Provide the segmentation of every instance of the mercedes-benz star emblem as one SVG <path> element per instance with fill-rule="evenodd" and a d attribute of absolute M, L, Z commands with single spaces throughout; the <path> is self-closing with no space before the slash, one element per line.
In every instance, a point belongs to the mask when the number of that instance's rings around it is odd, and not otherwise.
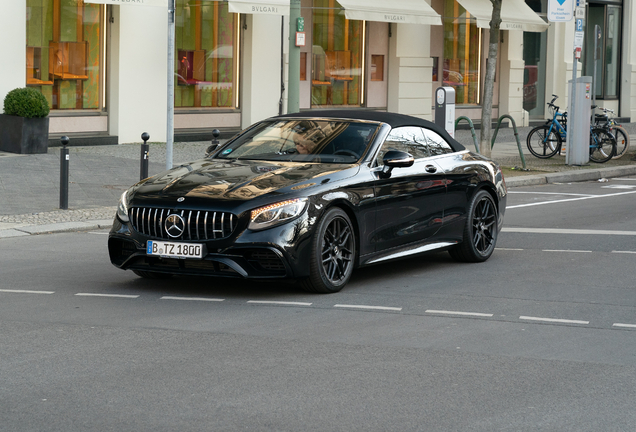
<path fill-rule="evenodd" d="M 177 238 L 181 236 L 185 229 L 185 223 L 182 217 L 177 214 L 172 214 L 166 219 L 165 224 L 165 228 L 168 235 L 173 238 Z"/>

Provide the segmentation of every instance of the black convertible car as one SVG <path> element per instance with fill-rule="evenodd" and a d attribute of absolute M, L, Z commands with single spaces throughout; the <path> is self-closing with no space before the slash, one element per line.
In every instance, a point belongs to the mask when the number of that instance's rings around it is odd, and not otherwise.
<path fill-rule="evenodd" d="M 429 121 L 399 114 L 354 110 L 326 110 L 297 113 L 270 118 L 249 127 L 199 160 L 179 166 L 138 183 L 123 193 L 108 241 L 111 263 L 122 269 L 130 269 L 141 277 L 156 278 L 174 275 L 205 275 L 260 279 L 285 278 L 297 280 L 306 291 L 330 293 L 342 290 L 355 268 L 433 250 L 447 250 L 455 260 L 471 262 L 485 261 L 492 255 L 503 222 L 507 193 L 502 173 L 495 162 L 468 151 L 445 131 Z"/>

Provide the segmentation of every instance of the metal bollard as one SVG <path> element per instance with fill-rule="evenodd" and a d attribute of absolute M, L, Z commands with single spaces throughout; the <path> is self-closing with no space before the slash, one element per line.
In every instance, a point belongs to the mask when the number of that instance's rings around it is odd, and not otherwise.
<path fill-rule="evenodd" d="M 66 147 L 69 142 L 69 138 L 67 136 L 63 136 L 61 139 L 62 148 L 60 154 L 60 209 L 68 210 L 68 196 L 69 174 L 69 149 Z"/>
<path fill-rule="evenodd" d="M 149 146 L 147 143 L 150 137 L 148 133 L 144 132 L 141 137 L 144 142 L 141 146 L 140 165 L 140 181 L 148 177 L 148 168 Z"/>

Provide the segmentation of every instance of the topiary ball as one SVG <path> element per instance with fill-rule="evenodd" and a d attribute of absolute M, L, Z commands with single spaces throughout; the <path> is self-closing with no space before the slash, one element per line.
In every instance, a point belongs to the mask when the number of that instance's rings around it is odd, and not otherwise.
<path fill-rule="evenodd" d="M 46 117 L 49 113 L 50 110 L 48 102 L 42 93 L 36 89 L 26 87 L 28 88 L 19 88 L 12 90 L 5 96 L 4 103 L 4 114 L 29 118 Z"/>

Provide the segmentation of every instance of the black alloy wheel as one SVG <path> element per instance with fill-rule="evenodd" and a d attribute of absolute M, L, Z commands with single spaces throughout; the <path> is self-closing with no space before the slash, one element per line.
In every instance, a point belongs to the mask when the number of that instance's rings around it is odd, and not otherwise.
<path fill-rule="evenodd" d="M 491 256 L 494 251 L 498 234 L 497 225 L 497 209 L 494 201 L 491 195 L 485 190 L 480 190 L 474 196 L 469 207 L 468 216 L 464 230 L 462 243 L 449 250 L 450 255 L 457 261 L 466 262 L 482 262 L 487 260 Z"/>
<path fill-rule="evenodd" d="M 323 293 L 334 293 L 340 291 L 349 280 L 353 271 L 355 256 L 355 235 L 351 221 L 345 212 L 338 208 L 330 208 L 318 224 L 314 237 L 310 268 L 310 277 L 301 282 L 303 289 L 310 292 Z"/>

